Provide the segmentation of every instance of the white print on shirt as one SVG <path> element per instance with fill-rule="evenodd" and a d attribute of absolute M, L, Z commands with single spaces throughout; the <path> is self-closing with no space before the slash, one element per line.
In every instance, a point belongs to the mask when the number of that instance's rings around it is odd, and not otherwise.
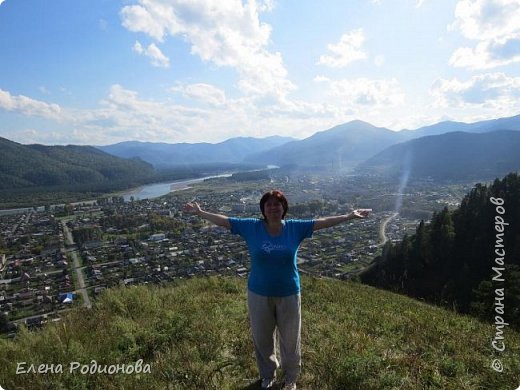
<path fill-rule="evenodd" d="M 285 250 L 287 249 L 286 245 L 280 245 L 282 244 L 277 245 L 272 243 L 273 242 L 265 241 L 264 241 L 261 247 L 265 252 L 270 253 L 274 250 Z"/>

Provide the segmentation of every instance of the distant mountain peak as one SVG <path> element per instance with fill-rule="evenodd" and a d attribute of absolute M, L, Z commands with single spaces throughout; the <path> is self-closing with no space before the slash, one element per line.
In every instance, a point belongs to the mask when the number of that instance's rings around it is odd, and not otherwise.
<path fill-rule="evenodd" d="M 356 119 L 345 123 L 345 125 L 367 125 L 373 127 L 377 127 L 370 123 L 362 120 Z"/>
<path fill-rule="evenodd" d="M 442 134 L 457 131 L 476 133 L 482 133 L 497 130 L 520 130 L 520 114 L 514 117 L 478 122 L 470 124 L 448 120 L 414 130 L 402 131 L 394 131 L 384 127 L 375 126 L 368 122 L 357 119 L 315 133 L 307 138 L 299 140 L 292 138 L 275 135 L 262 138 L 251 137 L 242 135 L 217 143 L 180 143 L 176 144 L 154 143 L 141 143 L 134 141 L 129 144 L 122 143 L 99 148 L 105 151 L 126 158 L 138 155 L 144 160 L 156 166 L 162 166 L 206 162 L 219 162 L 234 163 L 243 162 L 263 164 L 306 166 L 353 167 L 392 145 L 408 140 L 425 136 Z"/>

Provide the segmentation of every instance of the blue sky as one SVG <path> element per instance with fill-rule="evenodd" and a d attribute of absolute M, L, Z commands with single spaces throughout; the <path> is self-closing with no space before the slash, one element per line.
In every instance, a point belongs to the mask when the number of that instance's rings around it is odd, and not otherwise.
<path fill-rule="evenodd" d="M 356 118 L 394 130 L 412 129 L 446 120 L 470 122 L 520 114 L 520 0 L 514 0 L 329 0 L 325 2 L 302 0 L 120 0 L 0 0 L 0 136 L 21 143 L 104 145 L 129 140 L 160 142 L 219 142 L 235 136 L 267 137 L 274 134 L 301 138 Z"/>

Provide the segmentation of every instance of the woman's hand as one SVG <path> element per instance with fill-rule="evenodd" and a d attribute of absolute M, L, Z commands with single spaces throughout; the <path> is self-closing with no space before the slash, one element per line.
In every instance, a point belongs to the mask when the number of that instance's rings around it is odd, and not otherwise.
<path fill-rule="evenodd" d="M 354 218 L 366 218 L 368 217 L 370 212 L 372 212 L 372 209 L 357 209 L 352 211 L 351 216 Z"/>
<path fill-rule="evenodd" d="M 191 214 L 196 214 L 198 215 L 202 211 L 199 204 L 196 202 L 191 203 L 191 202 L 184 205 L 182 211 Z"/>
<path fill-rule="evenodd" d="M 350 213 L 336 216 L 324 217 L 316 219 L 314 224 L 313 231 L 315 231 L 326 228 L 332 227 L 341 223 L 354 219 L 358 219 L 367 218 L 372 209 L 356 209 Z"/>
<path fill-rule="evenodd" d="M 191 214 L 195 214 L 202 218 L 207 220 L 215 224 L 226 228 L 231 230 L 231 226 L 228 217 L 224 215 L 216 214 L 205 211 L 202 210 L 197 202 L 189 202 L 184 205 L 182 211 Z"/>

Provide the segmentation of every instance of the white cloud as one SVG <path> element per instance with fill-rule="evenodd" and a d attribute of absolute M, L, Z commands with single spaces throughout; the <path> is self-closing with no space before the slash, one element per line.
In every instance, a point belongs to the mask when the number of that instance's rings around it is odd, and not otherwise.
<path fill-rule="evenodd" d="M 144 54 L 144 50 L 145 51 L 143 47 L 139 41 L 136 41 L 133 47 L 133 51 L 141 55 Z"/>
<path fill-rule="evenodd" d="M 378 126 L 401 125 L 401 129 L 407 115 L 414 108 L 410 108 L 410 103 L 406 104 L 406 96 L 397 79 L 371 79 L 363 78 L 334 80 L 328 77 L 319 75 L 314 78 L 314 82 L 323 84 L 323 97 L 320 98 L 322 116 L 328 116 L 331 125 L 334 125 L 356 119 L 364 120 Z M 326 123 L 324 117 L 321 122 Z"/>
<path fill-rule="evenodd" d="M 505 37 L 489 40 L 479 42 L 475 48 L 468 48 L 466 47 L 457 49 L 450 59 L 450 65 L 458 67 L 463 67 L 473 69 L 486 69 L 518 62 L 520 62 L 520 33 L 516 33 Z"/>
<path fill-rule="evenodd" d="M 475 48 L 465 47 L 457 49 L 450 59 L 450 64 L 457 67 L 477 69 L 486 69 L 513 63 L 520 62 L 520 23 L 520 2 L 516 0 L 460 0 L 457 5 L 455 11 L 456 20 L 449 29 L 458 29 L 465 38 L 477 41 Z"/>
<path fill-rule="evenodd" d="M 275 1 L 273 0 L 261 0 L 259 1 L 258 2 L 258 9 L 260 12 L 271 11 L 274 9 L 275 5 Z"/>
<path fill-rule="evenodd" d="M 343 67 L 354 61 L 367 58 L 366 53 L 361 50 L 365 39 L 364 34 L 362 29 L 358 29 L 347 33 L 343 34 L 338 43 L 334 44 L 328 44 L 327 48 L 333 54 L 320 56 L 318 63 L 321 64 L 332 67 Z"/>
<path fill-rule="evenodd" d="M 330 78 L 320 75 L 316 76 L 313 80 L 315 82 L 327 82 L 331 81 Z"/>
<path fill-rule="evenodd" d="M 32 116 L 38 116 L 53 119 L 59 119 L 61 115 L 61 109 L 59 105 L 55 104 L 51 104 L 29 98 L 23 95 L 13 96 L 7 91 L 0 89 L 0 108 L 9 111 L 23 113 L 21 114 Z"/>
<path fill-rule="evenodd" d="M 143 47 L 139 41 L 136 41 L 133 47 L 133 51 L 140 55 L 144 55 L 150 58 L 153 66 L 158 67 L 162 67 L 167 68 L 170 66 L 170 62 L 169 58 L 164 55 L 161 51 L 154 43 L 150 44 L 147 48 L 143 48 Z"/>
<path fill-rule="evenodd" d="M 466 38 L 480 40 L 484 40 L 502 37 L 519 30 L 518 20 L 520 19 L 520 2 L 517 0 L 460 0 L 456 6 L 454 27 L 459 29 Z"/>
<path fill-rule="evenodd" d="M 183 85 L 171 88 L 172 92 L 181 92 L 185 96 L 189 98 L 216 106 L 220 106 L 226 103 L 226 96 L 224 91 L 212 85 L 201 83 L 192 84 L 183 86 Z"/>
<path fill-rule="evenodd" d="M 161 7 L 159 3 L 155 8 L 151 11 L 144 7 L 138 5 L 128 6 L 124 7 L 121 11 L 122 22 L 124 27 L 133 32 L 141 32 L 145 33 L 159 41 L 162 41 L 166 32 L 166 24 L 168 16 L 169 15 L 161 14 Z"/>
<path fill-rule="evenodd" d="M 457 79 L 446 80 L 442 79 L 437 80 L 433 85 L 431 89 L 431 93 L 436 99 L 435 103 L 436 107 L 453 109 L 466 108 L 488 110 L 496 115 L 501 115 L 505 116 L 517 114 L 520 103 L 520 77 L 510 77 L 502 73 L 488 73 L 481 75 L 475 76 L 466 81 L 461 81 Z"/>
<path fill-rule="evenodd" d="M 240 77 L 239 86 L 242 91 L 249 94 L 271 94 L 282 98 L 295 87 L 287 78 L 287 73 L 280 53 L 272 53 L 268 49 L 271 28 L 268 24 L 259 22 L 259 13 L 272 9 L 273 5 L 272 1 L 257 2 L 252 0 L 244 4 L 239 0 L 221 0 L 217 1 L 197 0 L 189 1 L 175 0 L 167 2 L 159 0 L 139 0 L 138 5 L 126 6 L 121 11 L 122 24 L 131 31 L 144 33 L 161 42 L 169 36 L 178 36 L 191 44 L 191 53 L 198 56 L 204 61 L 209 61 L 219 66 L 228 66 L 236 68 Z"/>
<path fill-rule="evenodd" d="M 336 81 L 318 77 L 314 80 L 329 82 L 329 95 L 343 106 L 354 109 L 362 107 L 389 106 L 396 106 L 403 103 L 405 96 L 401 89 L 400 85 L 396 79 L 384 80 L 371 80 L 364 78 L 336 80 Z"/>
<path fill-rule="evenodd" d="M 0 0 L 0 6 L 4 1 L 6 0 Z"/>
<path fill-rule="evenodd" d="M 75 116 L 77 120 L 77 126 L 85 128 L 91 128 L 93 132 L 97 132 L 99 137 L 118 139 L 129 139 L 159 141 L 172 140 L 176 138 L 183 139 L 190 130 L 198 127 L 204 120 L 208 120 L 208 110 L 186 107 L 170 103 L 143 99 L 139 97 L 136 91 L 129 90 L 118 84 L 111 87 L 108 96 L 100 102 L 101 107 L 93 110 L 78 111 Z"/>
<path fill-rule="evenodd" d="M 87 112 L 79 112 L 73 117 L 78 118 L 78 126 L 89 127 L 91 134 L 97 134 L 98 139 L 102 137 L 107 140 L 97 144 L 132 139 L 147 141 L 174 142 L 217 142 L 225 139 L 242 135 L 261 137 L 278 134 L 301 136 L 303 130 L 308 131 L 317 127 L 308 124 L 331 119 L 331 112 L 325 115 L 324 106 L 311 104 L 305 102 L 283 101 L 273 98 L 269 101 L 258 102 L 259 97 L 245 97 L 237 99 L 227 99 L 224 93 L 214 86 L 203 84 L 177 85 L 171 90 L 199 99 L 205 99 L 210 103 L 219 103 L 207 107 L 180 105 L 170 102 L 160 102 L 141 99 L 136 92 L 126 89 L 120 85 L 112 86 L 108 95 L 101 103 L 101 108 Z M 288 127 L 293 131 L 287 131 Z"/>
<path fill-rule="evenodd" d="M 199 83 L 188 85 L 180 85 L 172 89 L 194 100 L 181 105 L 172 100 L 158 101 L 141 97 L 137 92 L 116 84 L 111 86 L 105 98 L 100 101 L 99 106 L 91 109 L 64 108 L 25 97 L 13 97 L 7 92 L 0 90 L 0 108 L 26 115 L 39 115 L 51 120 L 48 124 L 42 125 L 37 131 L 33 128 L 4 131 L 4 135 L 19 142 L 54 143 L 62 144 L 67 143 L 97 145 L 108 144 L 128 140 L 137 140 L 155 142 L 219 142 L 225 139 L 242 135 L 262 137 L 278 134 L 298 137 L 309 135 L 318 128 L 323 128 L 325 122 L 329 127 L 336 123 L 336 108 L 326 104 L 313 104 L 301 101 L 281 100 L 274 96 L 247 96 L 236 99 L 229 99 L 222 90 L 212 85 Z M 208 105 L 201 105 L 200 101 L 205 101 Z"/>

